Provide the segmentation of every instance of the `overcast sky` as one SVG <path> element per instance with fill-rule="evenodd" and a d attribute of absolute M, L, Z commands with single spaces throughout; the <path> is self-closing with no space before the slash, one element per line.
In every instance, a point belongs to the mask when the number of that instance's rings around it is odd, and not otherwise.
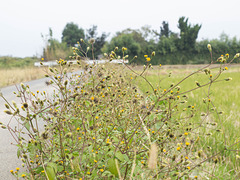
<path fill-rule="evenodd" d="M 218 38 L 223 31 L 231 37 L 237 36 L 238 40 L 240 37 L 240 0 L 186 0 L 123 0 L 119 1 L 109 0 L 70 0 L 66 1 L 62 0 L 1 0 L 0 5 L 0 56 L 8 55 L 20 57 L 40 55 L 44 44 L 40 34 L 48 34 L 49 27 L 52 28 L 54 38 L 61 40 L 61 34 L 66 23 L 73 22 L 77 24 L 84 29 L 90 28 L 93 25 L 98 25 L 98 32 L 110 32 L 112 37 L 116 32 L 127 28 L 138 29 L 145 25 L 151 26 L 151 28 L 159 31 L 162 21 L 168 21 L 170 28 L 173 32 L 179 32 L 177 25 L 179 17 L 183 16 L 188 17 L 191 24 L 202 24 L 199 34 L 198 40 Z"/>

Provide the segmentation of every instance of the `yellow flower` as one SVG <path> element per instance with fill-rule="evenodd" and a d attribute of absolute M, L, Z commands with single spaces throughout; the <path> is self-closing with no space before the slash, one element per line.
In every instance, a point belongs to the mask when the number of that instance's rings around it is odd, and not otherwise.
<path fill-rule="evenodd" d="M 186 132 L 183 134 L 187 136 L 189 134 Z"/>
<path fill-rule="evenodd" d="M 95 160 L 93 161 L 96 163 L 99 161 Z"/>
<path fill-rule="evenodd" d="M 93 140 L 95 140 L 95 137 L 93 137 Z"/>
<path fill-rule="evenodd" d="M 188 142 L 186 142 L 186 146 L 189 146 L 191 144 Z"/>
<path fill-rule="evenodd" d="M 10 173 L 13 173 L 13 170 L 10 170 Z"/>
<path fill-rule="evenodd" d="M 98 119 L 100 117 L 96 116 L 95 118 Z"/>
<path fill-rule="evenodd" d="M 21 175 L 23 178 L 27 176 L 24 174 Z"/>
<path fill-rule="evenodd" d="M 41 58 L 42 62 L 44 59 L 45 58 Z"/>
<path fill-rule="evenodd" d="M 91 97 L 91 100 L 94 100 L 94 97 Z"/>
<path fill-rule="evenodd" d="M 145 59 L 148 61 L 148 63 L 151 59 L 149 57 Z"/>
<path fill-rule="evenodd" d="M 18 167 L 15 169 L 18 171 L 21 169 Z"/>
<path fill-rule="evenodd" d="M 105 170 L 101 169 L 99 170 L 102 172 Z"/>
<path fill-rule="evenodd" d="M 185 159 L 189 159 L 186 155 Z"/>
<path fill-rule="evenodd" d="M 190 170 L 190 167 L 189 166 L 186 168 Z"/>
<path fill-rule="evenodd" d="M 177 147 L 177 151 L 178 151 L 182 148 L 179 147 Z"/>
<path fill-rule="evenodd" d="M 145 58 L 149 57 L 147 56 L 149 55 L 144 55 Z"/>
<path fill-rule="evenodd" d="M 226 70 L 228 70 L 228 67 L 223 68 Z"/>

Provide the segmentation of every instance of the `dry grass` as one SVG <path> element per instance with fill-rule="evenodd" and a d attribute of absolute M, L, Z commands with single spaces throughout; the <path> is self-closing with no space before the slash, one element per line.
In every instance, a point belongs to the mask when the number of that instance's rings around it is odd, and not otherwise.
<path fill-rule="evenodd" d="M 17 83 L 24 82 L 41 78 L 43 78 L 45 73 L 44 70 L 46 68 L 31 67 L 28 67 L 24 68 L 20 68 L 4 69 L 0 69 L 0 75 L 1 73 L 0 80 L 0 87 L 2 87 L 16 84 Z"/>

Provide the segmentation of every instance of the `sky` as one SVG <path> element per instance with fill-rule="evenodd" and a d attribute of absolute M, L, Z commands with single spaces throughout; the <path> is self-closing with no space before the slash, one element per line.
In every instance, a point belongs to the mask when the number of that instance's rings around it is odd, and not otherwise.
<path fill-rule="evenodd" d="M 84 29 L 88 29 L 93 25 L 97 25 L 99 33 L 103 32 L 110 33 L 110 37 L 113 37 L 117 31 L 121 31 L 127 28 L 139 29 L 143 26 L 148 25 L 153 29 L 159 31 L 162 21 L 167 21 L 171 31 L 179 33 L 179 29 L 177 27 L 178 19 L 183 16 L 188 17 L 191 24 L 202 24 L 197 40 L 219 38 L 220 34 L 224 32 L 230 37 L 235 37 L 240 38 L 240 0 L 182 0 L 123 0 L 119 1 L 113 0 L 70 0 L 66 1 L 62 0 L 1 0 L 0 5 L 0 56 L 11 56 L 15 57 L 40 56 L 45 43 L 41 36 L 48 34 L 49 28 L 52 28 L 54 38 L 61 40 L 62 32 L 67 23 L 72 22 Z"/>

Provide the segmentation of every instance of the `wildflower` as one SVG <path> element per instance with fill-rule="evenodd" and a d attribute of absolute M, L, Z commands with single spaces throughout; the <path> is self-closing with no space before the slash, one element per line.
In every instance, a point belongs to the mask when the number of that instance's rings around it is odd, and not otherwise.
<path fill-rule="evenodd" d="M 156 131 L 152 131 L 152 134 L 156 133 L 154 132 Z"/>
<path fill-rule="evenodd" d="M 178 151 L 182 148 L 179 147 L 177 147 L 177 151 Z"/>
<path fill-rule="evenodd" d="M 188 146 L 191 144 L 188 142 L 185 143 L 187 147 Z"/>
<path fill-rule="evenodd" d="M 13 170 L 10 170 L 10 173 L 13 173 Z"/>
<path fill-rule="evenodd" d="M 145 58 L 149 57 L 147 56 L 149 55 L 144 55 Z"/>
<path fill-rule="evenodd" d="M 228 67 L 223 68 L 226 70 L 228 70 Z"/>
<path fill-rule="evenodd" d="M 166 149 L 163 149 L 163 152 L 166 152 Z"/>
<path fill-rule="evenodd" d="M 96 116 L 95 118 L 98 119 L 100 117 Z"/>
<path fill-rule="evenodd" d="M 127 50 L 127 48 L 126 47 L 122 47 L 122 50 L 123 52 Z"/>
<path fill-rule="evenodd" d="M 190 167 L 189 166 L 186 168 L 190 170 Z"/>
<path fill-rule="evenodd" d="M 145 59 L 148 61 L 148 63 L 151 59 L 149 57 Z"/>
<path fill-rule="evenodd" d="M 93 137 L 93 140 L 95 140 L 95 137 Z"/>
<path fill-rule="evenodd" d="M 81 137 L 78 137 L 78 140 L 81 140 Z"/>
<path fill-rule="evenodd" d="M 94 97 L 91 97 L 91 100 L 94 100 Z"/>
<path fill-rule="evenodd" d="M 99 170 L 102 172 L 105 170 L 101 169 Z"/>
<path fill-rule="evenodd" d="M 15 169 L 18 171 L 21 169 L 18 167 Z"/>
<path fill-rule="evenodd" d="M 186 132 L 183 134 L 187 136 L 189 134 Z"/>
<path fill-rule="evenodd" d="M 185 158 L 186 160 L 189 159 L 187 156 Z"/>
<path fill-rule="evenodd" d="M 21 177 L 23 177 L 23 178 L 27 176 L 24 174 L 22 174 Z"/>
<path fill-rule="evenodd" d="M 153 51 L 152 54 L 152 56 L 155 56 L 155 51 Z"/>
<path fill-rule="evenodd" d="M 163 65 L 159 64 L 160 67 Z"/>
<path fill-rule="evenodd" d="M 228 53 L 224 56 L 227 58 L 229 58 L 229 54 Z"/>
<path fill-rule="evenodd" d="M 86 173 L 89 175 L 92 173 L 88 172 Z"/>
<path fill-rule="evenodd" d="M 81 129 L 79 127 L 75 130 L 79 131 Z"/>
<path fill-rule="evenodd" d="M 93 161 L 96 163 L 99 161 L 95 160 Z"/>

